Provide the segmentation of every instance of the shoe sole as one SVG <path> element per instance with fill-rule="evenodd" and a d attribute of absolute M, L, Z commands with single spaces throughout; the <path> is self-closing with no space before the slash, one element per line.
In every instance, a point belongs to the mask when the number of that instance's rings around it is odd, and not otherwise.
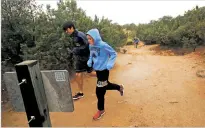
<path fill-rule="evenodd" d="M 121 90 L 120 93 L 122 97 L 124 94 L 124 87 L 125 86 L 121 85 L 123 89 L 121 94 Z"/>
<path fill-rule="evenodd" d="M 105 112 L 101 114 L 101 116 L 96 119 L 93 118 L 93 120 L 98 120 L 102 118 L 102 117 L 105 113 Z"/>
<path fill-rule="evenodd" d="M 77 98 L 73 98 L 73 100 L 77 100 L 83 98 L 85 96 L 80 96 Z"/>

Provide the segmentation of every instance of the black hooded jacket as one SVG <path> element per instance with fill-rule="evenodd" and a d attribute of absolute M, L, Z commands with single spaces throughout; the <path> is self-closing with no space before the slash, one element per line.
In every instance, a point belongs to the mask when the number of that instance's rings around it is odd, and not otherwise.
<path fill-rule="evenodd" d="M 75 57 L 76 56 L 85 57 L 89 57 L 89 52 L 90 54 L 89 49 L 89 44 L 86 36 L 83 32 L 76 30 L 75 30 L 71 36 L 72 38 L 72 44 L 73 48 L 72 51 Z"/>

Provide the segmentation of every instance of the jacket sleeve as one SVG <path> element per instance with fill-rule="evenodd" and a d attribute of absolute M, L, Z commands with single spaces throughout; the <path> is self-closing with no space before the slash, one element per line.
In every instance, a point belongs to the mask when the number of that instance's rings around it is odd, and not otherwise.
<path fill-rule="evenodd" d="M 78 36 L 80 39 L 82 44 L 81 45 L 79 48 L 81 50 L 89 47 L 87 46 L 89 45 L 88 42 L 87 38 L 85 34 L 81 32 L 79 32 Z M 88 50 L 89 50 L 90 49 L 88 49 Z"/>
<path fill-rule="evenodd" d="M 107 44 L 105 44 L 105 49 L 108 53 L 110 57 L 108 62 L 107 67 L 108 70 L 112 69 L 114 65 L 116 60 L 117 54 L 113 48 Z"/>
<path fill-rule="evenodd" d="M 88 67 L 92 67 L 92 52 L 90 51 L 90 53 L 89 58 L 87 62 Z M 90 49 L 90 48 L 89 46 L 89 51 Z"/>
<path fill-rule="evenodd" d="M 85 55 L 89 52 L 88 45 L 89 45 L 85 34 L 83 33 L 78 33 L 78 36 L 79 40 L 78 41 L 80 42 L 80 46 L 74 48 L 73 51 L 75 54 L 84 55 Z"/>

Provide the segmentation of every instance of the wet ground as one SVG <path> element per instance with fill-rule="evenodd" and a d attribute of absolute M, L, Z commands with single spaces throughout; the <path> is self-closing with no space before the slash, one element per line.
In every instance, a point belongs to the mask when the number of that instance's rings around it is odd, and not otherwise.
<path fill-rule="evenodd" d="M 95 121 L 92 120 L 92 116 L 97 110 L 96 106 L 97 100 L 95 94 L 95 88 L 96 78 L 86 76 L 84 89 L 85 97 L 80 100 L 75 102 L 75 111 L 72 113 L 50 113 L 52 124 L 53 127 L 62 126 L 66 127 L 71 126 L 205 126 L 205 78 L 197 77 L 196 72 L 201 69 L 205 69 L 204 59 L 195 53 L 191 53 L 183 56 L 176 56 L 172 54 L 172 56 L 163 56 L 155 53 L 157 52 L 149 49 L 157 46 L 155 45 L 151 46 L 145 46 L 139 49 L 136 49 L 132 46 L 127 46 L 128 53 L 124 54 L 118 54 L 117 62 L 110 75 L 110 81 L 115 83 L 124 84 L 125 88 L 125 94 L 122 98 L 118 91 L 107 91 L 106 96 L 106 102 L 105 107 L 106 113 L 101 120 Z M 9 110 L 2 113 L 2 126 L 28 126 L 25 113 L 19 113 Z M 72 83 L 72 89 L 74 93 L 77 89 L 76 83 Z M 205 51 L 205 49 L 201 50 Z"/>

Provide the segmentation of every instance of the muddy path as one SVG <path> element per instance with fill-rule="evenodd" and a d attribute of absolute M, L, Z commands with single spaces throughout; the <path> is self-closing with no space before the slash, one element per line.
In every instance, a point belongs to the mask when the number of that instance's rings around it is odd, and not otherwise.
<path fill-rule="evenodd" d="M 161 56 L 150 50 L 150 48 L 155 46 L 146 46 L 139 49 L 136 49 L 129 45 L 127 54 L 118 54 L 117 63 L 110 75 L 110 81 L 117 83 L 123 83 L 125 86 L 125 94 L 122 98 L 118 92 L 112 91 L 108 91 L 106 95 L 106 106 L 105 104 L 106 113 L 102 119 L 98 121 L 93 121 L 92 117 L 96 110 L 96 104 L 97 100 L 95 96 L 95 88 L 96 78 L 86 76 L 85 82 L 86 84 L 84 88 L 85 94 L 84 98 L 75 102 L 75 111 L 72 113 L 50 113 L 52 124 L 53 127 L 62 126 L 68 127 L 69 126 L 205 126 L 205 78 L 196 77 L 196 71 L 200 69 L 205 69 L 205 63 L 194 54 L 190 54 L 182 56 Z M 11 111 L 2 112 L 2 126 L 28 126 L 25 113 L 18 113 Z M 74 93 L 77 88 L 76 84 L 72 82 L 72 89 Z"/>

